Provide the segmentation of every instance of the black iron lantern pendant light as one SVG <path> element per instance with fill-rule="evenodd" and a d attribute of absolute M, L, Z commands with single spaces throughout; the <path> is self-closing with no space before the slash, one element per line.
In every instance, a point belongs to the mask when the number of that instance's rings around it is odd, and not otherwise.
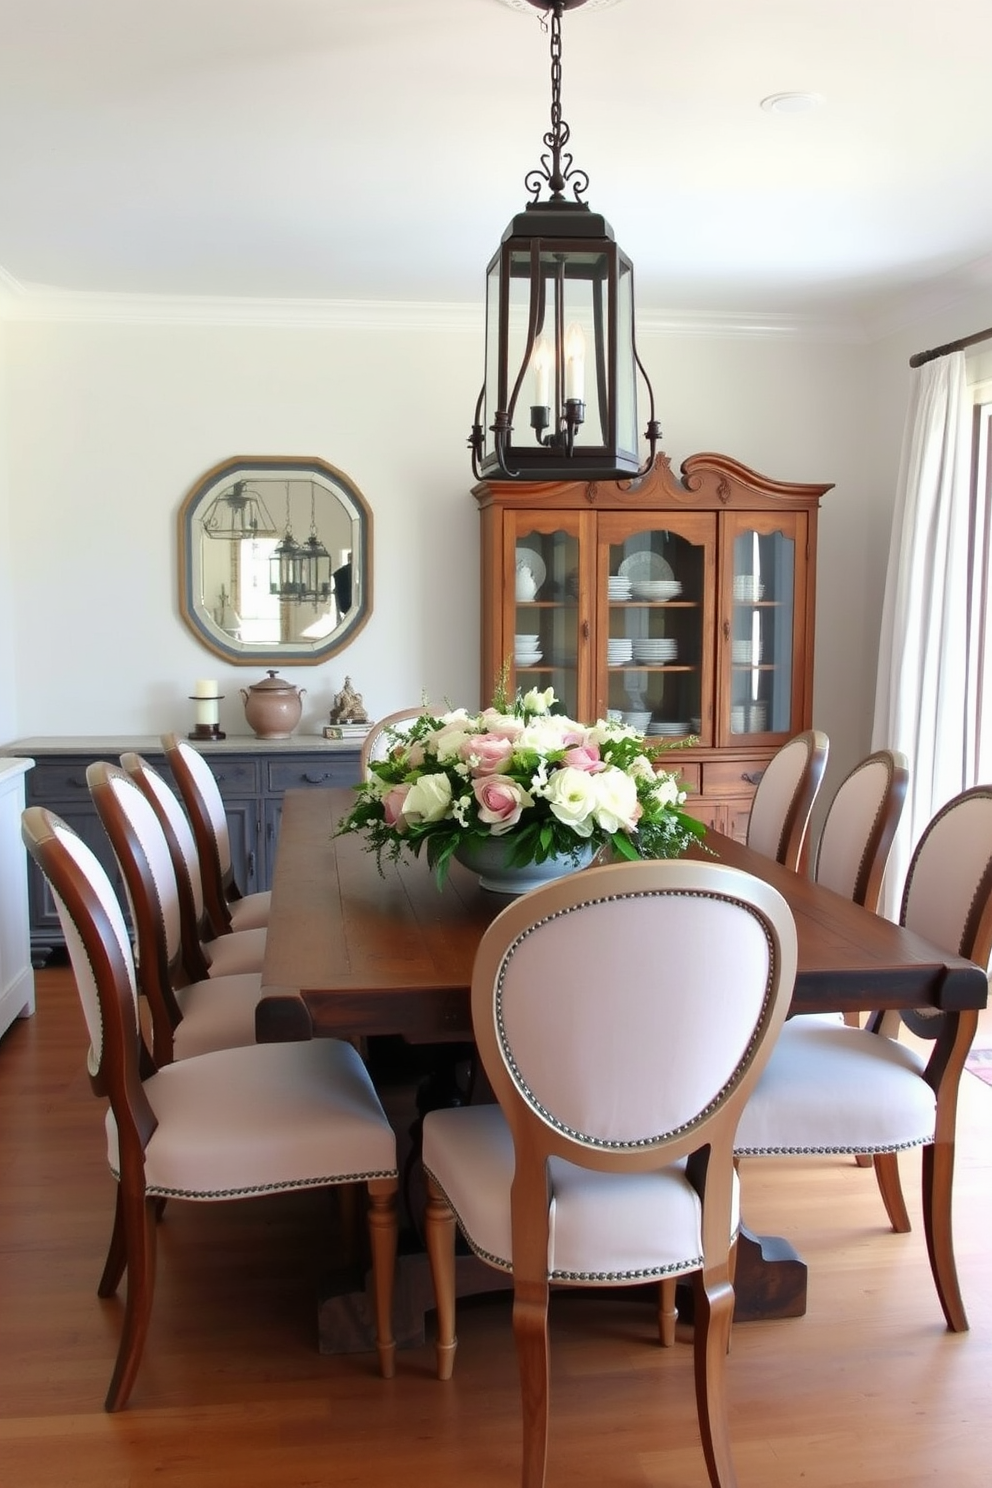
<path fill-rule="evenodd" d="M 551 128 L 542 139 L 548 151 L 524 179 L 533 198 L 510 223 L 487 270 L 485 378 L 469 443 L 475 477 L 537 481 L 626 478 L 642 473 L 653 460 L 661 433 L 654 416 L 653 393 L 635 347 L 633 265 L 616 243 L 610 225 L 581 199 L 589 184 L 586 173 L 575 168 L 567 147 L 570 131 L 561 114 L 561 18 L 564 10 L 577 8 L 585 0 L 528 0 L 550 16 L 551 60 Z M 639 455 L 636 394 L 638 373 L 647 389 L 650 408 L 645 436 L 650 451 L 643 467 Z M 551 197 L 538 200 L 545 183 Z"/>

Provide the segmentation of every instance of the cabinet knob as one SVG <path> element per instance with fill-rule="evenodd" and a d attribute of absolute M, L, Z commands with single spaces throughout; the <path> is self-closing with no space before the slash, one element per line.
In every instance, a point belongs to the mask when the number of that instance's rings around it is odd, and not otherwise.
<path fill-rule="evenodd" d="M 763 777 L 765 770 L 764 769 L 754 772 L 742 772 L 741 780 L 750 785 L 757 786 Z"/>

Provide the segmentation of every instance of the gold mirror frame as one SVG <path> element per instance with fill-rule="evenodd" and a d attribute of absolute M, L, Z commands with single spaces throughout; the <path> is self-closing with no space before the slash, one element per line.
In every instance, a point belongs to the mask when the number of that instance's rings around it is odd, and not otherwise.
<path fill-rule="evenodd" d="M 316 665 L 345 648 L 364 627 L 372 611 L 372 512 L 360 491 L 342 471 L 318 458 L 254 456 L 227 459 L 204 474 L 185 497 L 178 513 L 179 607 L 184 623 L 208 650 L 234 664 Z M 285 598 L 271 588 L 270 555 L 288 532 L 301 546 L 312 536 L 329 555 L 330 584 L 319 595 Z"/>

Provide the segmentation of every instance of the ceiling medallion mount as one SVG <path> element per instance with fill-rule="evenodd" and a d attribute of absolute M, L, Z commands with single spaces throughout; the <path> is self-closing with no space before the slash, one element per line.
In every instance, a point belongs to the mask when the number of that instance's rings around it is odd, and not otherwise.
<path fill-rule="evenodd" d="M 623 0 L 563 0 L 563 10 L 571 10 L 584 6 L 590 11 L 605 9 L 620 4 Z M 546 11 L 550 10 L 552 6 L 552 0 L 499 0 L 504 5 L 519 12 L 528 13 L 534 8 Z"/>
<path fill-rule="evenodd" d="M 635 347 L 633 265 L 616 243 L 611 226 L 583 198 L 590 182 L 587 173 L 574 165 L 561 105 L 563 12 L 594 0 L 525 0 L 526 7 L 546 13 L 541 27 L 550 34 L 551 76 L 551 127 L 542 137 L 544 152 L 524 180 L 531 199 L 510 223 L 487 270 L 486 313 L 486 371 L 469 440 L 475 478 L 537 481 L 627 479 L 643 474 L 654 460 L 661 432 L 654 416 L 653 391 Z M 640 463 L 636 389 L 639 378 L 647 388 L 650 410 L 644 437 L 649 453 Z"/>

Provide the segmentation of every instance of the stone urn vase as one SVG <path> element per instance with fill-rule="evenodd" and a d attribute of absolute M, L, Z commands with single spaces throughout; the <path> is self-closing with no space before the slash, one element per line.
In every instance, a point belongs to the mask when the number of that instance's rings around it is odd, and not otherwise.
<path fill-rule="evenodd" d="M 266 678 L 246 689 L 240 689 L 245 708 L 246 719 L 256 736 L 265 739 L 285 739 L 290 737 L 298 725 L 302 715 L 302 703 L 307 689 L 299 689 L 280 677 L 275 670 L 269 670 Z"/>

